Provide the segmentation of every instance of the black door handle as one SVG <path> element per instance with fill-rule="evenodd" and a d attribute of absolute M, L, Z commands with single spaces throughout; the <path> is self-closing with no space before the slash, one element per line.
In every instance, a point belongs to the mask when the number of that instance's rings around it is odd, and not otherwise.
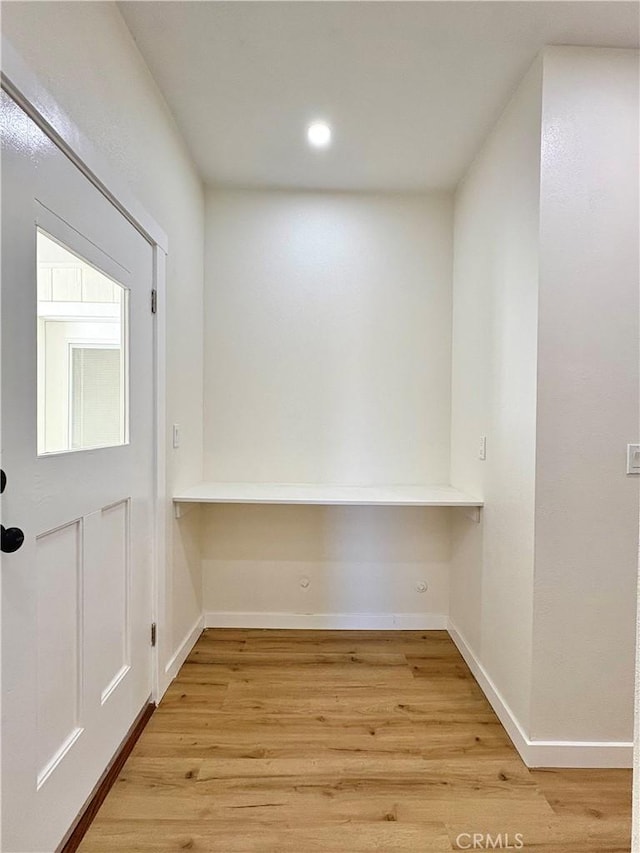
<path fill-rule="evenodd" d="M 24 541 L 24 534 L 22 530 L 16 527 L 6 528 L 1 525 L 0 550 L 4 553 L 12 553 L 18 550 L 22 545 Z M 0 494 L 5 491 L 7 480 L 5 472 L 0 469 Z"/>
<path fill-rule="evenodd" d="M 18 550 L 22 545 L 24 541 L 24 534 L 22 530 L 16 527 L 12 527 L 5 529 L 5 527 L 1 525 L 1 535 L 0 550 L 4 553 L 12 553 Z"/>

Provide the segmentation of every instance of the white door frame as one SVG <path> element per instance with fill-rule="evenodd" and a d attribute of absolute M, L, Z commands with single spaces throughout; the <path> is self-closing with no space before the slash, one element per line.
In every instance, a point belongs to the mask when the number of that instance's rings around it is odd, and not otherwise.
<path fill-rule="evenodd" d="M 157 308 L 154 325 L 154 421 L 155 425 L 153 514 L 152 599 L 151 605 L 152 621 L 156 623 L 158 640 L 151 652 L 152 699 L 156 702 L 160 700 L 170 681 L 163 664 L 167 654 L 160 654 L 161 649 L 165 650 L 168 634 L 166 598 L 166 546 L 168 501 L 166 483 L 166 257 L 168 250 L 167 234 L 132 194 L 128 188 L 40 82 L 6 38 L 2 36 L 1 53 L 2 62 L 1 85 L 7 93 L 101 193 L 105 196 L 152 246 L 154 287 L 157 295 Z"/>

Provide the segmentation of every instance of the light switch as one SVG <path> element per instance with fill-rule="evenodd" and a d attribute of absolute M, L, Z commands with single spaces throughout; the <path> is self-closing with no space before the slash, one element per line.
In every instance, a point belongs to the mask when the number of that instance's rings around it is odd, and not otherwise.
<path fill-rule="evenodd" d="M 173 424 L 173 438 L 172 442 L 173 444 L 173 448 L 176 449 L 180 447 L 180 424 Z"/>
<path fill-rule="evenodd" d="M 627 467 L 626 474 L 640 474 L 640 444 L 627 444 Z"/>
<path fill-rule="evenodd" d="M 487 460 L 486 459 L 486 443 L 487 441 L 486 436 L 481 436 L 479 441 L 478 452 L 478 458 L 483 461 Z"/>

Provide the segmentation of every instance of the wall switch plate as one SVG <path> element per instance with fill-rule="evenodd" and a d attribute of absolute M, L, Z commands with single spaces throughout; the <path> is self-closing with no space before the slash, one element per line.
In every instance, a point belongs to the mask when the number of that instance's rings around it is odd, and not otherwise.
<path fill-rule="evenodd" d="M 478 449 L 478 458 L 483 461 L 487 460 L 486 459 L 486 443 L 487 441 L 486 436 L 481 436 L 480 439 Z"/>
<path fill-rule="evenodd" d="M 640 474 L 640 444 L 627 444 L 627 465 L 626 474 Z"/>
<path fill-rule="evenodd" d="M 172 443 L 174 449 L 180 448 L 180 442 L 181 432 L 179 424 L 173 424 Z"/>

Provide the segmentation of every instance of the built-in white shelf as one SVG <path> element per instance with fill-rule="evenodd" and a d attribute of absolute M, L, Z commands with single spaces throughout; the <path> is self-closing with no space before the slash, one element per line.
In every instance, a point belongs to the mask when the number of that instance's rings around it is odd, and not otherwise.
<path fill-rule="evenodd" d="M 291 504 L 326 505 L 460 507 L 479 508 L 483 506 L 483 501 L 449 486 L 398 485 L 378 486 L 361 486 L 318 484 L 239 483 L 207 482 L 179 491 L 173 498 L 177 517 L 181 516 L 181 505 L 199 503 Z"/>

